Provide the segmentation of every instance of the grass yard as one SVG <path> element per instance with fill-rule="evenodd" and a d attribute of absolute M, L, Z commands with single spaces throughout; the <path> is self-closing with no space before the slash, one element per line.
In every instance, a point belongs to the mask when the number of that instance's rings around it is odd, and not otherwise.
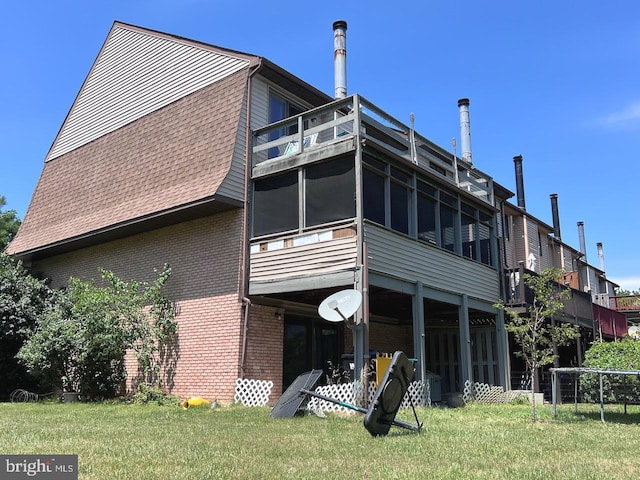
<path fill-rule="evenodd" d="M 538 407 L 539 421 L 535 425 L 530 422 L 530 405 L 488 406 L 473 405 L 457 409 L 420 409 L 419 416 L 425 425 L 419 434 L 393 427 L 387 437 L 372 438 L 362 425 L 363 415 L 271 419 L 266 408 L 225 407 L 216 409 L 145 406 L 122 404 L 64 404 L 52 403 L 20 404 L 0 403 L 0 454 L 78 454 L 80 479 L 263 479 L 359 479 L 429 478 L 434 479 L 640 479 L 640 407 L 631 407 L 627 415 L 622 415 L 622 407 L 607 406 L 606 424 L 601 424 L 598 406 L 580 405 L 578 414 L 574 414 L 572 405 L 560 406 L 557 419 L 553 419 L 550 406 Z M 398 417 L 413 423 L 412 413 L 406 410 Z"/>

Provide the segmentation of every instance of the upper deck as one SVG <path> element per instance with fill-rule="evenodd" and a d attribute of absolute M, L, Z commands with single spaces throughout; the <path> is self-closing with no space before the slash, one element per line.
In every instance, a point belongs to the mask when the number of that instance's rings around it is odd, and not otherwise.
<path fill-rule="evenodd" d="M 421 170 L 474 197 L 495 207 L 494 191 L 492 178 L 419 134 L 412 128 L 397 120 L 359 95 L 353 95 L 257 129 L 253 133 L 252 177 L 256 178 L 288 167 L 292 167 L 324 158 L 328 158 L 355 150 L 357 145 L 368 145 L 418 166 Z"/>

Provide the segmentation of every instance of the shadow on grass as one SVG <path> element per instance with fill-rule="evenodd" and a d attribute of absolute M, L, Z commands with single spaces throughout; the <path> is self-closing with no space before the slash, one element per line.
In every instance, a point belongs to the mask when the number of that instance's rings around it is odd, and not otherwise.
<path fill-rule="evenodd" d="M 605 408 L 604 417 L 604 421 L 607 423 L 614 423 L 631 425 L 634 424 L 640 424 L 640 413 L 628 413 L 607 411 Z M 600 412 L 582 412 L 579 411 L 576 413 L 571 414 L 578 421 L 582 419 L 590 420 L 601 421 L 601 417 Z"/>
<path fill-rule="evenodd" d="M 623 405 L 605 405 L 604 412 L 604 419 L 605 423 L 613 423 L 629 425 L 640 424 L 640 412 L 637 407 L 634 408 L 630 407 L 626 414 Z M 576 413 L 576 410 L 566 411 L 559 411 L 557 419 L 562 422 L 566 422 L 577 423 L 585 421 L 594 421 L 601 422 L 601 412 L 598 405 L 588 405 L 580 404 Z"/>

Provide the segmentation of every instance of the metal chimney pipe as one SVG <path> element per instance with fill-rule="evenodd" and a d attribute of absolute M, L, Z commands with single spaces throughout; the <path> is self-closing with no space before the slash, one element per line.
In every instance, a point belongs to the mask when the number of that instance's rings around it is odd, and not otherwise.
<path fill-rule="evenodd" d="M 584 258 L 585 263 L 587 263 L 587 258 L 586 245 L 584 227 L 584 222 L 580 221 L 578 223 L 577 221 L 578 233 L 579 237 L 580 251 L 583 255 L 583 260 Z"/>
<path fill-rule="evenodd" d="M 559 217 L 558 204 L 558 195 L 554 193 L 550 195 L 552 214 L 554 232 L 554 236 L 561 241 L 560 221 Z"/>
<path fill-rule="evenodd" d="M 598 242 L 596 245 L 597 247 L 598 255 L 600 270 L 604 272 L 605 270 L 604 255 L 603 250 L 603 246 L 602 242 Z"/>
<path fill-rule="evenodd" d="M 334 75 L 335 99 L 346 98 L 347 94 L 346 71 L 346 38 L 347 22 L 343 20 L 338 20 L 333 23 L 334 39 Z"/>
<path fill-rule="evenodd" d="M 470 102 L 468 98 L 463 98 L 458 100 L 459 113 L 460 117 L 461 152 L 461 159 L 472 165 L 471 139 L 470 126 L 470 119 L 469 108 Z"/>
<path fill-rule="evenodd" d="M 522 163 L 523 159 L 522 155 L 518 155 L 513 157 L 514 162 L 515 166 L 516 188 L 517 198 L 517 205 L 524 210 L 526 210 L 524 190 L 523 172 Z"/>

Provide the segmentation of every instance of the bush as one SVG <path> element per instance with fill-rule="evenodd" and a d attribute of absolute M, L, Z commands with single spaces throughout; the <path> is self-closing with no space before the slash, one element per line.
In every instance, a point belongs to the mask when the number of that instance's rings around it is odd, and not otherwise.
<path fill-rule="evenodd" d="M 137 392 L 132 395 L 132 401 L 136 404 L 155 404 L 161 406 L 167 406 L 165 405 L 175 406 L 179 404 L 179 399 L 175 396 L 168 394 L 160 388 L 152 384 L 146 383 L 142 383 L 138 385 Z"/>
<path fill-rule="evenodd" d="M 153 284 L 122 281 L 111 272 L 102 270 L 102 277 L 107 285 L 99 288 L 93 282 L 71 278 L 68 290 L 56 292 L 56 300 L 38 323 L 33 333 L 18 353 L 18 358 L 30 371 L 64 390 L 79 392 L 84 399 L 102 399 L 114 397 L 122 386 L 127 374 L 124 363 L 125 353 L 130 349 L 134 352 L 143 375 L 142 381 L 159 383 L 160 360 L 159 349 L 165 343 L 171 341 L 176 329 L 170 302 L 161 294 L 161 289 L 169 278 L 171 270 L 166 266 Z"/>
<path fill-rule="evenodd" d="M 594 343 L 586 353 L 583 364 L 584 368 L 591 368 L 617 370 L 640 370 L 640 341 L 629 339 L 624 339 L 620 341 L 605 343 Z M 614 403 L 623 401 L 625 397 L 640 400 L 640 381 L 636 376 L 608 375 L 603 375 L 603 393 L 605 402 Z M 592 402 L 599 402 L 600 398 L 599 375 L 595 374 L 581 374 L 580 379 L 582 392 L 585 401 Z"/>
<path fill-rule="evenodd" d="M 0 400 L 5 400 L 9 398 L 9 393 L 17 388 L 32 389 L 48 388 L 48 385 L 39 385 L 37 380 L 29 376 L 23 365 L 19 364 L 15 357 L 21 347 L 34 330 L 37 324 L 52 304 L 52 292 L 43 280 L 38 279 L 31 275 L 22 264 L 6 254 L 0 253 Z"/>

